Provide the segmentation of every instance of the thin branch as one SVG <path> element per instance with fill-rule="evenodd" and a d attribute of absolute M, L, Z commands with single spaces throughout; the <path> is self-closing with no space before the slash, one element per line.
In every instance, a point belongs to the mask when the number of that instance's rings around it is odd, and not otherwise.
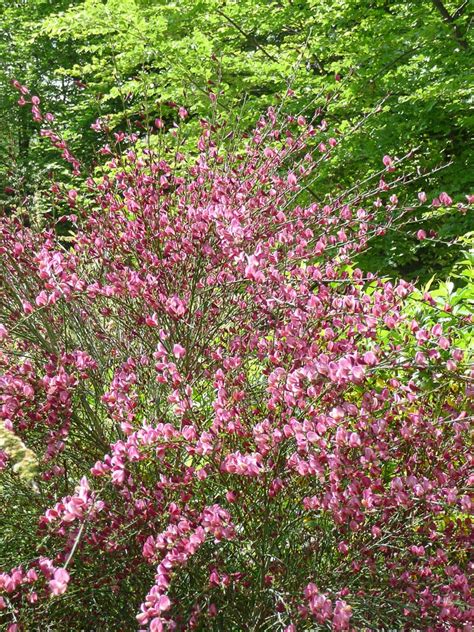
<path fill-rule="evenodd" d="M 442 0 L 432 0 L 432 3 L 440 14 L 445 22 L 451 29 L 454 37 L 461 47 L 467 50 L 468 46 L 467 41 L 463 37 L 453 15 L 451 15 L 444 5 Z"/>
<path fill-rule="evenodd" d="M 460 16 L 461 17 L 465 10 L 468 6 L 469 4 L 469 0 L 465 0 L 465 2 L 461 5 L 458 8 L 452 16 L 453 20 L 457 20 Z"/>
<path fill-rule="evenodd" d="M 220 9 L 216 8 L 216 12 L 223 17 L 231 24 L 247 39 L 252 39 L 257 48 L 259 48 L 270 60 L 274 62 L 278 62 L 278 60 L 265 49 L 257 40 L 254 34 L 249 34 L 242 30 L 238 23 L 228 16 Z"/>

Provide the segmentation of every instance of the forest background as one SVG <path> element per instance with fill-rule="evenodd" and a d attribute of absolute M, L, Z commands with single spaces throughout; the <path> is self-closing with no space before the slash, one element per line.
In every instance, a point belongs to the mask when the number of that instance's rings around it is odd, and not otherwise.
<path fill-rule="evenodd" d="M 443 191 L 449 191 L 454 203 L 431 208 L 391 227 L 386 234 L 375 239 L 359 262 L 363 268 L 391 277 L 401 277 L 424 284 L 456 277 L 460 267 L 473 264 L 469 252 L 474 226 L 472 215 L 456 208 L 472 190 L 472 141 L 474 124 L 472 85 L 472 3 L 458 0 L 283 0 L 279 1 L 153 0 L 5 0 L 0 16 L 0 207 L 25 209 L 29 216 L 39 218 L 50 210 L 42 192 L 50 187 L 51 179 L 68 179 L 68 173 L 56 151 L 39 139 L 39 127 L 26 110 L 16 106 L 17 95 L 9 83 L 16 77 L 41 96 L 44 107 L 55 113 L 64 138 L 86 165 L 104 139 L 90 129 L 97 117 L 107 117 L 110 130 L 126 129 L 127 124 L 160 116 L 169 129 L 178 118 L 177 110 L 170 103 L 184 105 L 190 114 L 185 125 L 190 147 L 195 145 L 201 117 L 210 115 L 209 88 L 218 93 L 218 106 L 243 131 L 291 85 L 295 97 L 287 107 L 296 113 L 308 108 L 319 94 L 328 98 L 325 118 L 334 133 L 345 137 L 329 167 L 322 168 L 314 194 L 320 202 L 328 192 L 349 187 L 380 169 L 380 155 L 401 156 L 415 149 L 410 166 L 419 177 L 403 191 L 407 197 L 423 188 L 431 199 Z M 429 238 L 420 241 L 415 234 L 422 227 Z"/>

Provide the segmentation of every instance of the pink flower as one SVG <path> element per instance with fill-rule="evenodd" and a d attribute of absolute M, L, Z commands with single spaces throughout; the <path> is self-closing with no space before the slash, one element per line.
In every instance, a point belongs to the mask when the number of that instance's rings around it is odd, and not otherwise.
<path fill-rule="evenodd" d="M 164 630 L 163 621 L 159 618 L 155 617 L 150 621 L 149 628 L 150 632 L 163 632 Z"/>
<path fill-rule="evenodd" d="M 77 190 L 73 189 L 72 189 L 68 191 L 68 199 L 69 203 L 73 205 L 75 202 L 77 198 L 78 193 Z"/>
<path fill-rule="evenodd" d="M 450 344 L 449 339 L 443 336 L 441 336 L 438 341 L 439 346 L 444 350 L 450 349 L 449 348 Z"/>
<path fill-rule="evenodd" d="M 419 229 L 416 235 L 418 240 L 422 241 L 422 240 L 426 239 L 427 236 L 425 231 L 421 229 Z"/>
<path fill-rule="evenodd" d="M 414 555 L 422 557 L 425 553 L 425 550 L 423 546 L 416 546 L 414 545 L 410 547 L 410 550 Z"/>
<path fill-rule="evenodd" d="M 452 205 L 453 201 L 451 197 L 445 192 L 442 192 L 439 196 L 439 200 L 443 205 L 448 206 Z"/>
<path fill-rule="evenodd" d="M 292 187 L 296 187 L 297 185 L 297 179 L 296 175 L 292 172 L 290 172 L 289 174 L 288 172 L 287 180 L 288 184 Z"/>
<path fill-rule="evenodd" d="M 38 307 L 42 307 L 48 305 L 49 300 L 46 291 L 42 290 L 37 296 L 35 300 L 36 304 Z"/>
<path fill-rule="evenodd" d="M 333 617 L 332 621 L 334 630 L 349 630 L 349 622 L 352 616 L 352 608 L 345 601 L 341 600 L 337 600 L 335 605 Z"/>
<path fill-rule="evenodd" d="M 393 171 L 395 170 L 393 160 L 389 155 L 384 155 L 383 158 L 383 163 L 387 170 L 388 172 Z"/>
<path fill-rule="evenodd" d="M 177 318 L 183 316 L 186 312 L 186 306 L 184 301 L 175 295 L 167 300 L 167 307 L 169 314 Z"/>
<path fill-rule="evenodd" d="M 155 327 L 159 326 L 159 324 L 156 313 L 154 313 L 151 315 L 146 316 L 145 321 L 146 325 L 150 326 L 151 327 Z"/>
<path fill-rule="evenodd" d="M 330 415 L 334 420 L 338 421 L 344 418 L 345 414 L 343 409 L 340 407 L 336 407 L 331 410 Z"/>
<path fill-rule="evenodd" d="M 358 433 L 354 432 L 352 432 L 349 437 L 349 443 L 350 447 L 358 447 L 362 445 L 361 439 Z"/>
<path fill-rule="evenodd" d="M 173 347 L 173 354 L 176 358 L 180 359 L 184 357 L 186 355 L 186 351 L 184 347 L 183 347 L 179 344 L 174 344 Z"/>
<path fill-rule="evenodd" d="M 13 249 L 13 253 L 15 256 L 16 257 L 20 256 L 24 251 L 24 249 L 23 244 L 22 244 L 18 242 L 16 244 L 15 242 Z"/>
<path fill-rule="evenodd" d="M 251 255 L 246 257 L 248 262 L 245 268 L 245 277 L 252 280 L 256 281 L 257 283 L 261 283 L 265 280 L 265 276 L 263 272 L 259 268 L 259 261 L 255 255 Z"/>
<path fill-rule="evenodd" d="M 425 192 L 422 191 L 418 193 L 418 198 L 421 203 L 425 203 L 427 199 L 427 196 Z"/>
<path fill-rule="evenodd" d="M 171 602 L 167 595 L 161 595 L 158 600 L 156 604 L 156 606 L 160 611 L 161 612 L 168 611 L 171 606 Z"/>
<path fill-rule="evenodd" d="M 60 568 L 54 571 L 54 579 L 48 582 L 49 587 L 52 594 L 57 596 L 65 593 L 70 579 L 69 574 L 65 568 Z"/>
<path fill-rule="evenodd" d="M 236 501 L 237 497 L 236 493 L 234 491 L 230 490 L 229 489 L 226 493 L 226 498 L 229 503 L 233 503 Z"/>
<path fill-rule="evenodd" d="M 377 358 L 374 352 L 370 351 L 369 351 L 365 353 L 363 357 L 364 363 L 370 366 L 375 366 L 377 363 Z"/>

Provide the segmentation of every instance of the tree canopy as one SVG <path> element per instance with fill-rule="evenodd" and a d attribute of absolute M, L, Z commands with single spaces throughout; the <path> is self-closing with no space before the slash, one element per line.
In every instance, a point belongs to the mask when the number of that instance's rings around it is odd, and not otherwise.
<path fill-rule="evenodd" d="M 76 152 L 87 160 L 97 141 L 90 127 L 98 116 L 108 116 L 111 129 L 123 129 L 129 119 L 162 117 L 169 126 L 176 118 L 176 111 L 166 104 L 175 101 L 189 110 L 188 134 L 191 140 L 198 135 L 198 119 L 210 113 L 209 88 L 217 91 L 219 106 L 246 127 L 290 85 L 297 97 L 292 103 L 295 112 L 309 108 L 320 94 L 331 100 L 324 113 L 331 128 L 342 134 L 363 122 L 340 146 L 340 159 L 321 173 L 318 190 L 320 196 L 334 189 L 334 183 L 343 187 L 376 171 L 380 154 L 401 155 L 416 148 L 412 167 L 422 173 L 437 172 L 413 184 L 435 194 L 447 188 L 461 201 L 472 185 L 472 140 L 474 121 L 472 110 L 472 5 L 458 0 L 367 1 L 353 0 L 284 0 L 280 1 L 154 0 L 27 0 L 22 2 L 6 0 L 1 17 L 0 115 L 5 130 L 0 142 L 2 195 L 8 204 L 14 194 L 30 207 L 47 174 L 59 166 L 54 153 L 38 143 L 38 130 L 21 111 L 14 110 L 15 98 L 7 84 L 14 76 L 31 86 L 57 115 Z M 447 274 L 465 246 L 462 237 L 474 229 L 471 218 L 447 209 L 424 216 L 439 240 L 417 244 L 408 230 L 393 231 L 376 241 L 364 265 L 388 274 L 427 279 L 434 273 Z"/>

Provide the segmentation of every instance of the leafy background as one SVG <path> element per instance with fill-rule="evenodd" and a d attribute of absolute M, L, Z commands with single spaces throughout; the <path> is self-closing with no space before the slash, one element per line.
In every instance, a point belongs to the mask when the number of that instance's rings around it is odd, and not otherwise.
<path fill-rule="evenodd" d="M 335 134 L 343 134 L 362 121 L 357 131 L 346 137 L 330 167 L 322 168 L 314 193 L 318 198 L 362 180 L 380 168 L 383 154 L 400 156 L 417 147 L 409 169 L 425 175 L 406 188 L 407 199 L 423 188 L 431 199 L 445 189 L 457 203 L 472 191 L 473 172 L 472 145 L 474 123 L 472 87 L 472 2 L 456 0 L 281 0 L 277 1 L 223 0 L 5 0 L 0 17 L 0 115 L 3 132 L 0 139 L 0 203 L 5 207 L 24 207 L 29 215 L 49 212 L 40 192 L 49 187 L 49 177 L 69 177 L 55 151 L 38 141 L 38 126 L 30 121 L 29 112 L 17 107 L 9 83 L 14 76 L 28 85 L 57 116 L 64 135 L 85 163 L 100 140 L 89 128 L 98 116 L 108 116 L 112 130 L 159 114 L 169 127 L 176 118 L 176 111 L 166 105 L 169 101 L 185 105 L 191 114 L 187 125 L 190 147 L 196 139 L 199 118 L 210 114 L 209 89 L 219 94 L 219 107 L 230 120 L 244 129 L 253 123 L 261 110 L 278 101 L 289 83 L 297 96 L 286 108 L 297 112 L 322 103 L 326 120 Z M 473 215 L 453 208 L 427 209 L 412 218 L 411 224 L 398 226 L 375 241 L 359 263 L 366 269 L 425 282 L 435 274 L 444 280 L 472 241 Z M 414 234 L 419 227 L 437 233 L 421 243 Z M 383 100 L 379 113 L 370 115 Z M 324 96 L 331 97 L 327 108 Z"/>

